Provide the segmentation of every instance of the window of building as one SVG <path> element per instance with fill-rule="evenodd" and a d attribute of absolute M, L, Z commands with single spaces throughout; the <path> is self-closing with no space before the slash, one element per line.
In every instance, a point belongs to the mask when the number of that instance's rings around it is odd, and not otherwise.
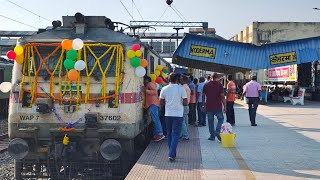
<path fill-rule="evenodd" d="M 175 44 L 177 43 L 173 42 L 163 42 L 163 53 L 173 53 L 175 49 Z"/>
<path fill-rule="evenodd" d="M 161 53 L 162 51 L 162 42 L 160 41 L 156 42 L 158 41 L 154 42 L 151 42 L 151 46 L 154 48 L 152 49 L 158 53 Z"/>

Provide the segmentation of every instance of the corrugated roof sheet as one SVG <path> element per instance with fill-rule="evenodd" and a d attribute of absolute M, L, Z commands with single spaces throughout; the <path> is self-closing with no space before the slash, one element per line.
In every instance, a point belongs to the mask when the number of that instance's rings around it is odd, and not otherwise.
<path fill-rule="evenodd" d="M 277 43 L 273 43 L 262 46 L 257 46 L 250 44 L 231 41 L 215 39 L 213 38 L 202 36 L 187 34 L 182 41 L 174 53 L 173 59 L 173 63 L 180 65 L 202 69 L 211 70 L 219 72 L 224 69 L 230 70 L 231 67 L 235 71 L 242 71 L 246 69 L 263 69 L 287 65 L 304 63 L 319 60 L 319 55 L 318 50 L 320 47 L 320 37 L 297 40 Z M 296 58 L 296 62 L 284 62 L 280 60 L 277 64 L 271 64 L 270 57 L 279 54 L 289 53 L 290 52 L 295 52 Z M 216 52 L 214 57 L 195 56 L 191 51 L 191 48 L 196 46 L 201 46 L 205 48 L 215 48 Z M 238 69 L 234 68 L 238 66 Z"/>

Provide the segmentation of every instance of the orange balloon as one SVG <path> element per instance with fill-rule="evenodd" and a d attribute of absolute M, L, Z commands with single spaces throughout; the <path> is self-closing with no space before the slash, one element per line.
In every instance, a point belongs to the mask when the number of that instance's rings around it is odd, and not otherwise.
<path fill-rule="evenodd" d="M 140 66 L 145 67 L 143 68 L 147 67 L 148 63 L 147 60 L 143 59 L 141 59 L 141 63 Z"/>
<path fill-rule="evenodd" d="M 72 48 L 72 41 L 68 39 L 64 39 L 61 43 L 63 49 L 66 50 L 71 50 Z"/>
<path fill-rule="evenodd" d="M 72 69 L 68 72 L 68 76 L 69 80 L 74 81 L 76 81 L 78 79 L 79 75 L 78 71 L 74 69 Z"/>

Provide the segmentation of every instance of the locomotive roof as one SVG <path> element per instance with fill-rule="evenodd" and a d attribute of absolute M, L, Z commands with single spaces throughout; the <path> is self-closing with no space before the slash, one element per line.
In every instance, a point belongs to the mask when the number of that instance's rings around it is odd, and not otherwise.
<path fill-rule="evenodd" d="M 0 57 L 0 66 L 13 66 L 14 61 L 5 59 L 5 58 Z"/>
<path fill-rule="evenodd" d="M 60 42 L 64 39 L 72 39 L 79 38 L 83 40 L 85 42 L 93 42 L 114 43 L 131 44 L 136 43 L 140 43 L 140 41 L 136 39 L 122 33 L 111 30 L 107 28 L 97 27 L 87 27 L 85 33 L 79 35 L 75 34 L 75 28 L 73 27 L 58 27 L 60 28 L 46 30 L 45 32 L 22 38 L 18 41 L 23 42 Z"/>

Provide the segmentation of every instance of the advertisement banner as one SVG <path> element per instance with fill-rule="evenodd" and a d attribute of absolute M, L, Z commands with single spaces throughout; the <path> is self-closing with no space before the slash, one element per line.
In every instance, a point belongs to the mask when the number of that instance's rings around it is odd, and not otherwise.
<path fill-rule="evenodd" d="M 275 68 L 268 69 L 266 75 L 267 78 L 265 79 L 268 81 L 297 81 L 297 65 L 292 65 L 288 66 L 284 66 Z"/>

